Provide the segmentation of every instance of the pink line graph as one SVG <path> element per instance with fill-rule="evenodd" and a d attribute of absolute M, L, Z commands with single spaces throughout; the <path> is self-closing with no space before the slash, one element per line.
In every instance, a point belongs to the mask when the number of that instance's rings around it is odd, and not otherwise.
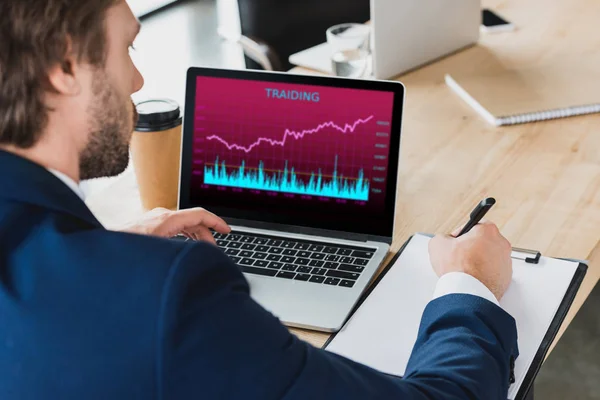
<path fill-rule="evenodd" d="M 333 128 L 343 133 L 354 132 L 358 125 L 367 123 L 375 117 L 372 115 L 364 119 L 359 119 L 352 124 L 345 124 L 344 128 L 331 121 L 322 123 L 315 128 L 298 132 L 287 129 L 286 130 L 281 141 L 262 137 L 258 138 L 254 143 L 246 147 L 236 144 L 231 144 L 216 134 L 205 138 L 210 141 L 214 140 L 218 141 L 224 145 L 230 150 L 240 150 L 249 153 L 257 146 L 263 142 L 266 142 L 273 146 L 285 146 L 288 137 L 292 137 L 296 139 L 302 139 L 305 135 L 317 133 L 327 127 Z"/>

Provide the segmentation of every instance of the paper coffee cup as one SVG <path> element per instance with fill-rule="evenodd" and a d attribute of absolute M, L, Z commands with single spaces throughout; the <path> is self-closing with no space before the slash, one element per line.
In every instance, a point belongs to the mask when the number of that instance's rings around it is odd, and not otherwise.
<path fill-rule="evenodd" d="M 178 206 L 178 197 L 181 157 L 182 129 L 182 118 L 179 105 L 172 100 L 159 99 L 145 101 L 137 104 L 136 108 L 139 115 L 139 119 L 132 137 L 131 152 L 134 170 L 136 175 L 143 207 L 148 210 L 160 207 L 176 210 Z"/>

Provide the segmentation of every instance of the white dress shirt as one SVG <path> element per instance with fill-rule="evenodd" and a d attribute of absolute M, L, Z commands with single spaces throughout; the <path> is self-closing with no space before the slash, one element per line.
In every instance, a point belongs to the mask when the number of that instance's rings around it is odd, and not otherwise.
<path fill-rule="evenodd" d="M 442 276 L 437 283 L 433 298 L 434 299 L 450 294 L 466 294 L 478 296 L 488 300 L 499 306 L 499 302 L 489 289 L 485 285 L 475 278 L 465 273 L 455 272 Z M 48 169 L 52 173 L 79 196 L 85 202 L 85 196 L 79 185 L 68 176 L 57 170 Z"/>
<path fill-rule="evenodd" d="M 82 201 L 85 201 L 85 196 L 83 192 L 77 183 L 72 179 L 63 173 L 59 171 L 52 169 L 48 169 L 49 171 L 50 172 L 58 178 L 82 199 Z"/>
<path fill-rule="evenodd" d="M 472 276 L 465 273 L 457 272 L 453 272 L 445 275 L 440 278 L 436 286 L 433 297 L 435 299 L 450 294 L 467 294 L 481 297 L 499 306 L 499 302 L 490 290 L 481 282 Z"/>

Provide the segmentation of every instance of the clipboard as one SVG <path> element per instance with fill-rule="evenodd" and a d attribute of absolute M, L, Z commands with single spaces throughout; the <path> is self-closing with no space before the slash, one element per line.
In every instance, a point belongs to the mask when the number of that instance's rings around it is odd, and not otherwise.
<path fill-rule="evenodd" d="M 537 351 L 529 368 L 526 373 L 524 380 L 519 388 L 515 399 L 520 400 L 526 400 L 529 393 L 533 387 L 534 381 L 553 342 L 556 337 L 565 318 L 570 309 L 587 272 L 588 266 L 585 261 L 570 259 L 560 259 L 563 260 L 578 263 L 578 265 L 568 288 L 552 321 Z M 394 256 L 361 297 L 345 321 L 344 327 L 352 317 L 395 264 L 415 236 L 411 236 Z M 542 254 L 538 251 L 518 248 L 514 248 L 511 256 L 513 259 L 523 261 L 529 264 L 539 264 Z M 322 348 L 326 349 L 340 332 L 331 335 Z M 424 234 L 426 236 L 432 237 L 432 235 Z"/>

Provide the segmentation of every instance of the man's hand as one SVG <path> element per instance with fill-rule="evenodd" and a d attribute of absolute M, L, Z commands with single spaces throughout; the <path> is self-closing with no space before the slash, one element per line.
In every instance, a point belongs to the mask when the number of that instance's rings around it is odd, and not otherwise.
<path fill-rule="evenodd" d="M 180 234 L 194 240 L 201 240 L 215 243 L 213 236 L 209 229 L 213 229 L 217 232 L 225 234 L 229 233 L 231 229 L 224 220 L 218 217 L 212 213 L 202 208 L 196 208 L 179 211 L 173 211 L 162 208 L 157 208 L 145 214 L 141 220 L 123 229 L 126 232 L 152 236 L 156 236 L 170 238 Z"/>
<path fill-rule="evenodd" d="M 500 233 L 495 224 L 484 222 L 476 226 L 468 233 L 458 238 L 451 236 L 437 236 L 429 242 L 429 250 L 431 262 L 436 273 L 440 277 L 451 272 L 461 272 L 466 273 L 474 277 L 484 284 L 494 295 L 500 301 L 510 284 L 512 277 L 511 245 Z"/>

